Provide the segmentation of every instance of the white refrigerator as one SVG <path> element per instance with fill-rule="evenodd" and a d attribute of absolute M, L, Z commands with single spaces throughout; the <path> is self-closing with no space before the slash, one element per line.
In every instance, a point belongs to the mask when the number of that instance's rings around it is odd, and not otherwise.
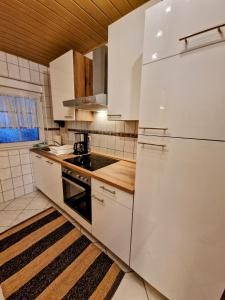
<path fill-rule="evenodd" d="M 140 113 L 137 159 L 136 186 L 135 193 L 130 266 L 141 276 L 170 300 L 219 300 L 225 288 L 225 38 L 225 0 L 165 0 L 146 11 Z"/>

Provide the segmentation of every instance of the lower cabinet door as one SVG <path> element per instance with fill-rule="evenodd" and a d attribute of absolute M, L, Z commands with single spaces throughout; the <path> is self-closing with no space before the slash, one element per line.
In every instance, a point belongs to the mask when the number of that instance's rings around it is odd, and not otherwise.
<path fill-rule="evenodd" d="M 43 190 L 44 182 L 43 173 L 43 169 L 44 157 L 41 156 L 35 153 L 32 153 L 32 161 L 33 173 L 35 186 L 42 191 Z"/>
<path fill-rule="evenodd" d="M 63 191 L 62 187 L 61 170 L 61 166 L 60 164 L 44 158 L 44 165 L 43 172 L 45 173 L 44 176 L 45 179 L 43 191 L 50 199 L 56 203 L 59 203 L 63 201 Z"/>
<path fill-rule="evenodd" d="M 129 264 L 130 250 L 131 228 L 132 214 L 132 210 L 125 207 L 121 205 L 117 202 L 100 194 L 94 194 L 92 197 L 92 234 L 108 248 L 126 263 Z"/>

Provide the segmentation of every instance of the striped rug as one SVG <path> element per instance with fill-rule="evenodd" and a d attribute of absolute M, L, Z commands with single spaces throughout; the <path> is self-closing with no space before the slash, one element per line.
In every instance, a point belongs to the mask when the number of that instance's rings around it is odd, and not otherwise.
<path fill-rule="evenodd" d="M 50 208 L 8 230 L 0 235 L 0 282 L 4 297 L 11 300 L 20 300 L 33 299 L 44 300 L 71 299 L 80 300 L 89 299 L 94 300 L 111 299 L 119 285 L 124 275 L 124 273 L 107 255 L 98 248 L 63 216 L 54 208 Z"/>

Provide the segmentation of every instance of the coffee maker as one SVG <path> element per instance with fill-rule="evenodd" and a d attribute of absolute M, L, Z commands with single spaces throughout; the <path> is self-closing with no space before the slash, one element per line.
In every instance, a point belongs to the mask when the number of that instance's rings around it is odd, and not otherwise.
<path fill-rule="evenodd" d="M 73 133 L 75 134 L 74 153 L 75 154 L 77 155 L 88 154 L 89 142 L 89 140 L 88 131 L 80 131 L 82 132 L 77 132 Z"/>

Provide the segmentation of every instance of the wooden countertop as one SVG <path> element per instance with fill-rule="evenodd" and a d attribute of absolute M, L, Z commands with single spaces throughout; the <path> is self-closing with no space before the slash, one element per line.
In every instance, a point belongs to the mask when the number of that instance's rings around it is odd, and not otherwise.
<path fill-rule="evenodd" d="M 72 158 L 76 156 L 72 154 L 56 156 L 43 150 L 37 149 L 29 149 L 33 152 L 52 160 L 60 163 L 64 166 L 81 172 L 94 178 L 109 184 L 126 192 L 130 193 L 134 193 L 135 179 L 135 169 L 136 165 L 134 161 L 124 160 L 120 160 L 115 163 L 95 171 L 90 171 L 74 165 L 70 163 L 65 161 L 65 159 Z M 110 156 L 108 155 L 104 155 L 101 153 L 95 153 L 105 156 Z"/>

